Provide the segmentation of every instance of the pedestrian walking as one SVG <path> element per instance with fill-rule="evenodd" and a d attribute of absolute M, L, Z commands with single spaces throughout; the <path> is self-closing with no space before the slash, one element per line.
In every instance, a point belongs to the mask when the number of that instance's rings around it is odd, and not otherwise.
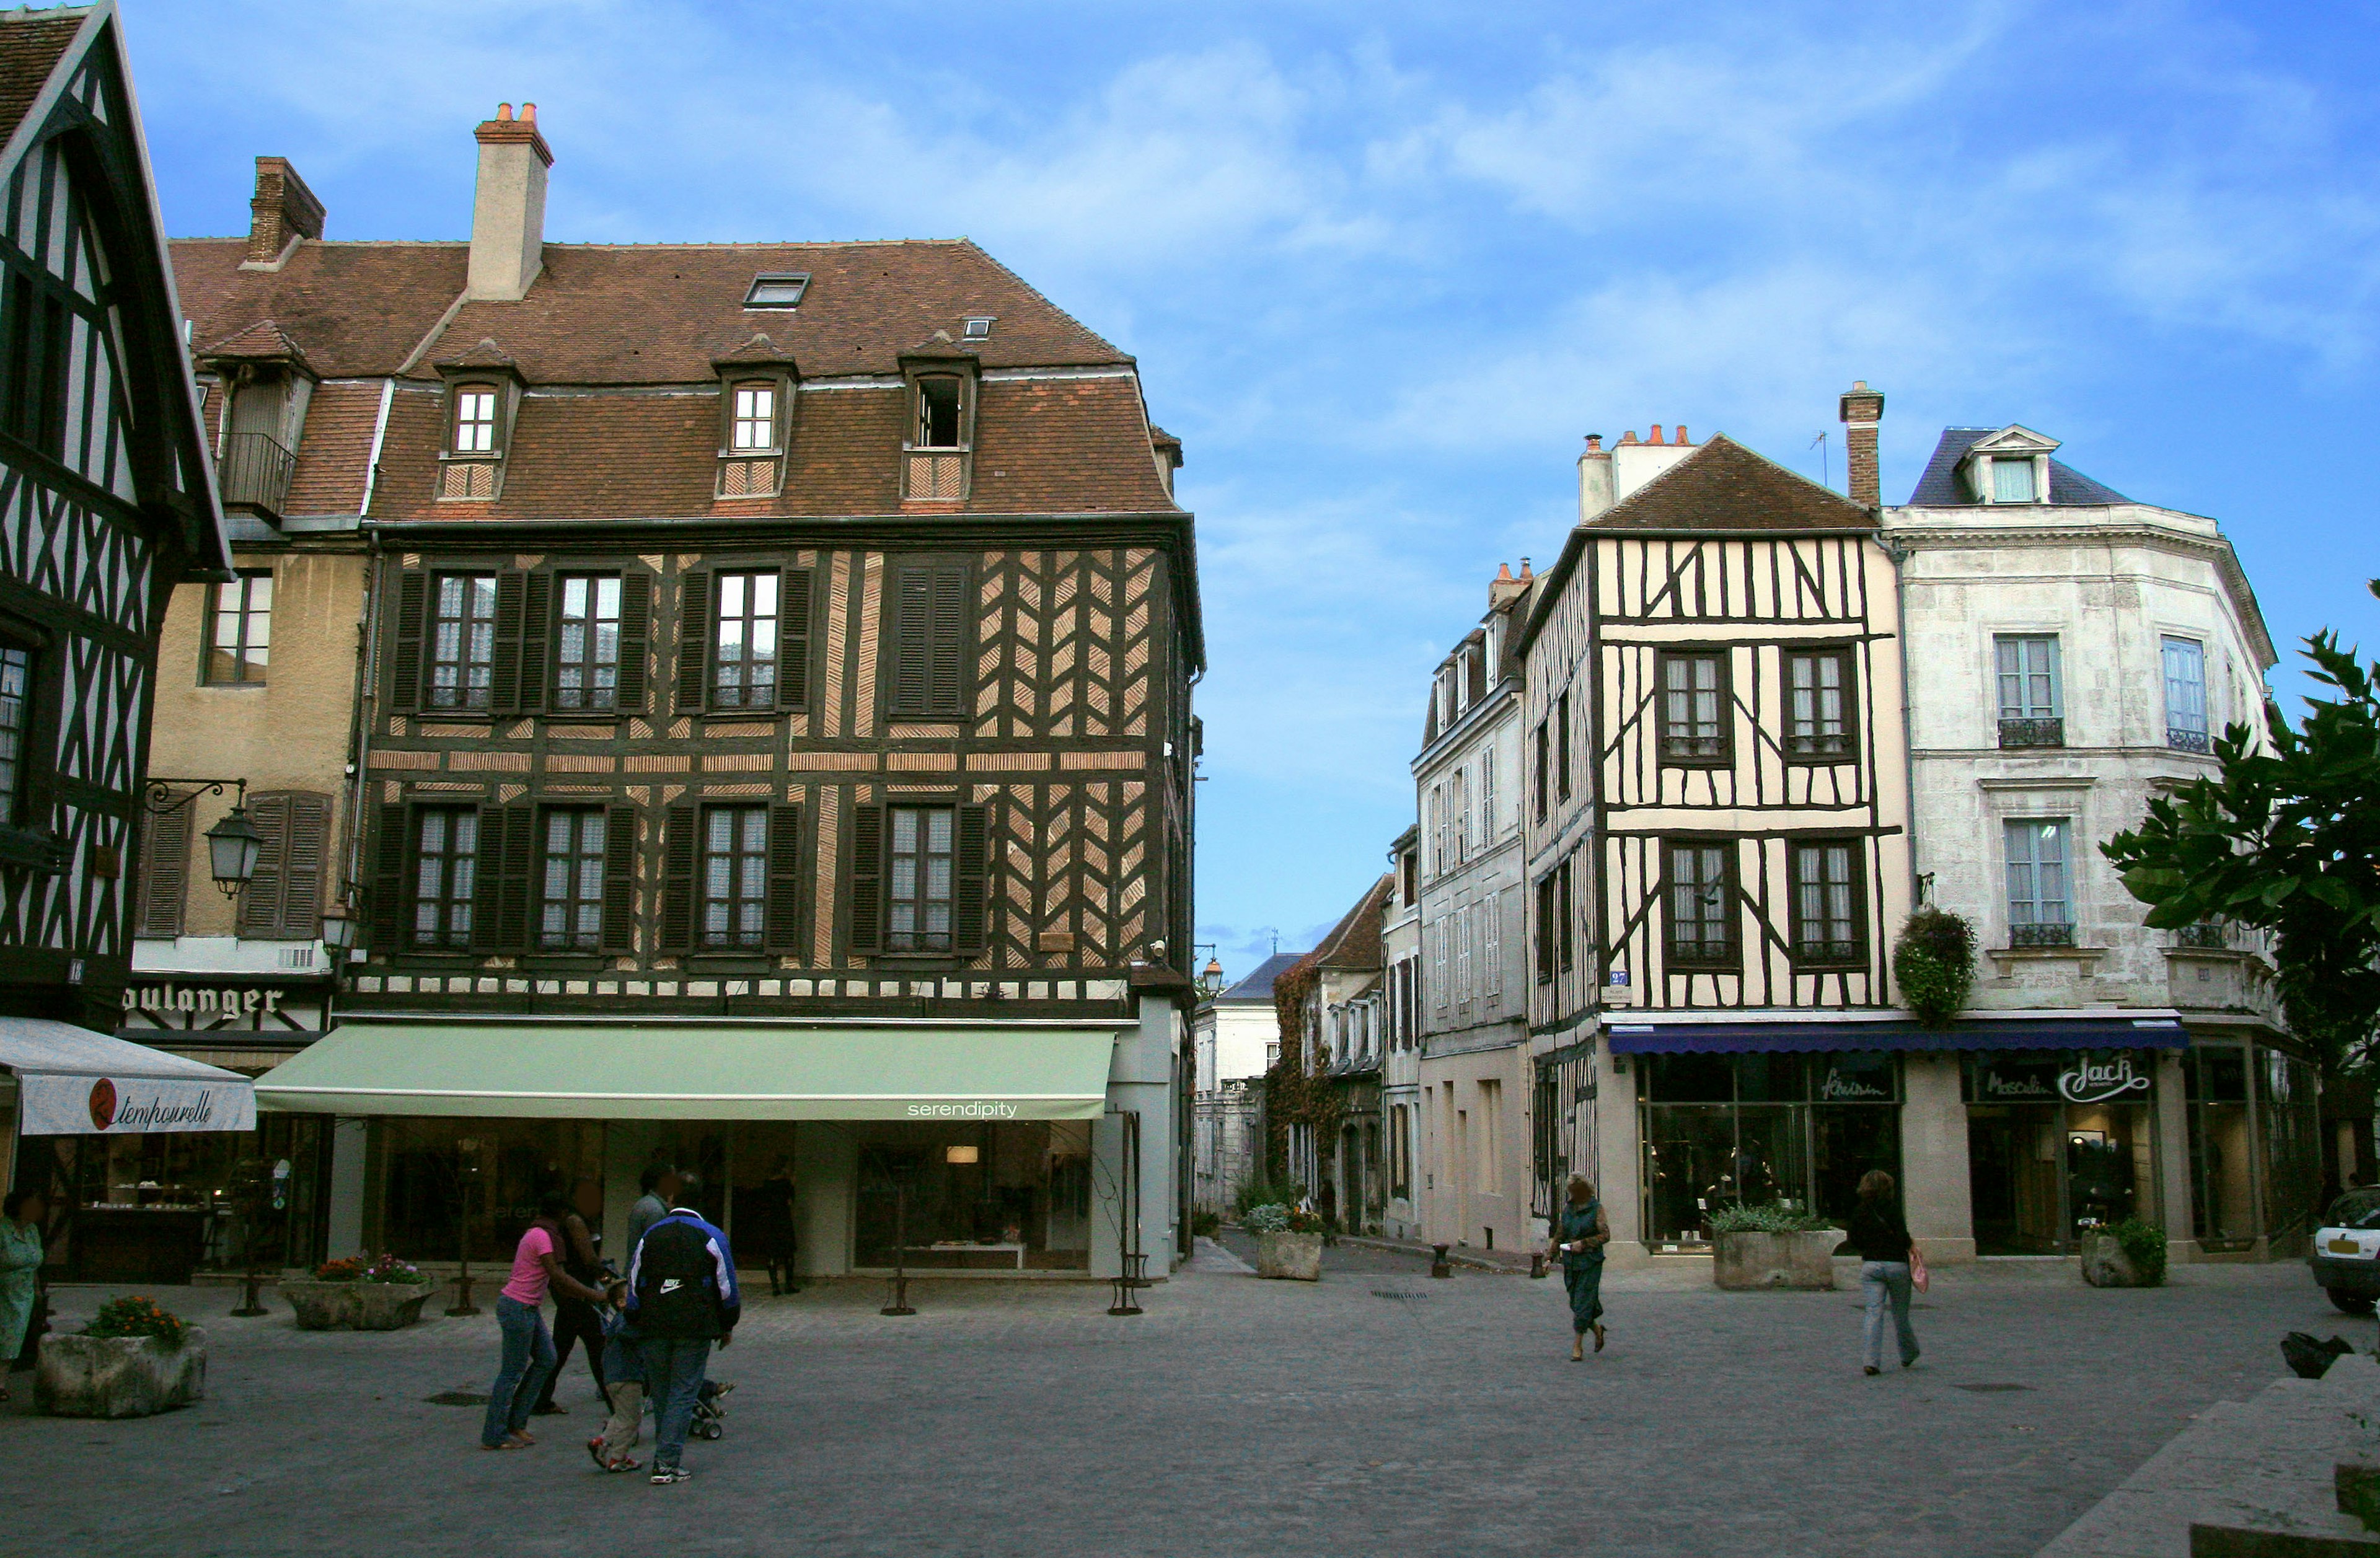
<path fill-rule="evenodd" d="M 0 1203 L 0 1403 L 10 1399 L 5 1378 L 27 1346 L 40 1289 L 40 1273 L 44 1259 L 42 1233 L 47 1211 L 47 1200 L 39 1190 L 21 1188 L 9 1192 Z"/>
<path fill-rule="evenodd" d="M 602 1348 L 603 1376 L 612 1413 L 601 1433 L 589 1441 L 589 1451 L 598 1466 L 607 1473 L 629 1473 L 643 1466 L 629 1454 L 640 1441 L 645 1391 L 645 1377 L 640 1336 L 625 1313 L 629 1289 L 625 1280 L 610 1284 L 607 1304 L 600 1310 L 604 1333 Z"/>
<path fill-rule="evenodd" d="M 540 1307 L 549 1289 L 601 1303 L 602 1294 L 575 1280 L 563 1266 L 560 1257 L 562 1221 L 570 1209 L 565 1199 L 553 1194 L 541 1201 L 538 1217 L 523 1234 L 516 1250 L 511 1275 L 495 1302 L 496 1315 L 502 1340 L 499 1369 L 492 1388 L 482 1430 L 482 1447 L 491 1450 L 518 1449 L 535 1443 L 526 1426 L 542 1382 L 554 1367 L 556 1352 Z"/>
<path fill-rule="evenodd" d="M 532 1415 L 555 1415 L 566 1410 L 553 1399 L 559 1377 L 575 1345 L 582 1343 L 601 1399 L 608 1400 L 603 1360 L 604 1333 L 601 1305 L 557 1290 L 552 1331 L 557 1357 L 541 1387 Z M 571 1277 L 592 1291 L 601 1292 L 603 1284 L 600 1253 L 602 1197 L 599 1180 L 584 1175 L 574 1184 L 570 1207 L 561 1224 L 563 1266 Z"/>
<path fill-rule="evenodd" d="M 728 1345 L 741 1311 L 734 1261 L 726 1235 L 689 1208 L 674 1207 L 647 1231 L 632 1256 L 626 1314 L 641 1337 L 646 1389 L 656 1404 L 656 1442 L 650 1480 L 656 1485 L 686 1480 L 681 1459 L 712 1345 Z"/>
<path fill-rule="evenodd" d="M 1910 1318 L 1913 1241 L 1897 1205 L 1894 1178 L 1884 1170 L 1870 1170 L 1857 1186 L 1857 1203 L 1846 1232 L 1863 1264 L 1864 1373 L 1872 1377 L 1881 1372 L 1886 1310 L 1888 1305 L 1903 1369 L 1912 1367 L 1921 1354 Z"/>
<path fill-rule="evenodd" d="M 795 1189 L 789 1158 L 777 1157 L 770 1175 L 752 1194 L 749 1203 L 751 1216 L 747 1225 L 738 1209 L 738 1238 L 745 1243 L 747 1256 L 757 1254 L 767 1266 L 771 1296 L 797 1292 L 795 1271 L 796 1241 L 794 1214 Z"/>
<path fill-rule="evenodd" d="M 1555 1252 L 1560 1256 L 1572 1309 L 1574 1334 L 1572 1361 L 1583 1360 L 1585 1337 L 1592 1330 L 1597 1353 L 1607 1345 L 1599 1287 L 1611 1230 L 1594 1187 L 1585 1176 L 1573 1176 L 1568 1181 L 1567 1202 L 1557 1222 Z"/>
<path fill-rule="evenodd" d="M 683 1188 L 683 1180 L 674 1167 L 667 1162 L 657 1160 L 646 1166 L 639 1177 L 640 1197 L 632 1204 L 627 1222 L 627 1246 L 631 1256 L 650 1227 L 668 1213 Z"/>

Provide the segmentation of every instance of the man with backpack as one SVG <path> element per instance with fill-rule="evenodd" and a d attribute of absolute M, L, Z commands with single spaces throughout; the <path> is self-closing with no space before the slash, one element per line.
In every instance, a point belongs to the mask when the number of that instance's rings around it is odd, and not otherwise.
<path fill-rule="evenodd" d="M 629 1270 L 626 1317 L 640 1337 L 648 1394 L 656 1405 L 655 1447 L 650 1481 L 657 1485 L 684 1481 L 689 1475 L 680 1463 L 713 1341 L 727 1346 L 740 1314 L 740 1294 L 727 1236 L 690 1209 L 675 1205 L 638 1241 Z"/>

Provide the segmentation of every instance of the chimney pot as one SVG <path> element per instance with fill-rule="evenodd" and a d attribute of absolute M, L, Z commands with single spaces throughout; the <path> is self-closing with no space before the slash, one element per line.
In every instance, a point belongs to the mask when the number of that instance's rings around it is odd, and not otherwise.
<path fill-rule="evenodd" d="M 1512 582 L 1513 578 L 1509 563 L 1500 563 L 1499 572 L 1495 581 L 1500 583 Z"/>
<path fill-rule="evenodd" d="M 1676 429 L 1674 443 L 1679 445 L 1688 445 L 1690 441 L 1687 435 L 1687 430 L 1682 424 Z"/>
<path fill-rule="evenodd" d="M 524 103 L 520 116 L 523 122 L 534 123 L 536 119 L 536 104 L 532 103 Z"/>
<path fill-rule="evenodd" d="M 1524 555 L 1522 560 L 1520 578 L 1525 579 L 1532 577 L 1530 562 L 1530 558 Z"/>
<path fill-rule="evenodd" d="M 1658 445 L 1665 443 L 1662 424 L 1652 424 L 1650 430 L 1647 443 Z"/>
<path fill-rule="evenodd" d="M 512 105 L 508 103 L 500 103 L 496 116 L 499 121 L 510 121 L 513 117 L 513 112 Z"/>
<path fill-rule="evenodd" d="M 1597 433 L 1591 433 L 1585 436 L 1588 452 L 1593 453 L 1601 452 L 1601 435 Z"/>
<path fill-rule="evenodd" d="M 1622 436 L 1621 443 L 1625 444 L 1633 444 L 1639 442 L 1633 430 L 1627 430 Z"/>

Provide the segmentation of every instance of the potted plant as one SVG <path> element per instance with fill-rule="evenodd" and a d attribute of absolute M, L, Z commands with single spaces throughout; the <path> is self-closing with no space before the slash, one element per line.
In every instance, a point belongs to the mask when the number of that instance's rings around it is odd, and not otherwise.
<path fill-rule="evenodd" d="M 1725 1207 L 1711 1214 L 1710 1224 L 1714 1237 L 1714 1282 L 1721 1289 L 1741 1290 L 1774 1288 L 1833 1289 L 1832 1252 L 1845 1235 L 1828 1220 L 1802 1210 L 1793 1202 Z"/>
<path fill-rule="evenodd" d="M 51 1333 L 41 1341 L 35 1387 L 37 1409 L 49 1415 L 114 1418 L 152 1415 L 201 1399 L 204 1391 L 207 1334 L 146 1296 L 127 1296 L 105 1303 L 80 1333 Z"/>
<path fill-rule="evenodd" d="M 429 1278 L 416 1267 L 391 1255 L 383 1255 L 359 1273 L 351 1289 L 354 1316 L 351 1327 L 358 1330 L 382 1331 L 401 1329 L 415 1323 L 432 1287 Z"/>
<path fill-rule="evenodd" d="M 1895 946 L 1891 966 L 1904 1003 L 1927 1026 L 1940 1028 L 1954 1020 L 1968 1000 L 1974 975 L 1974 937 L 1972 924 L 1961 916 L 1928 906 L 1916 910 L 1908 919 Z"/>
<path fill-rule="evenodd" d="M 277 1290 L 290 1302 L 298 1328 L 311 1330 L 352 1329 L 353 1296 L 369 1263 L 362 1256 L 329 1261 L 317 1267 L 310 1280 L 282 1280 Z"/>
<path fill-rule="evenodd" d="M 2167 1235 L 2162 1228 L 2133 1215 L 2112 1226 L 2101 1225 L 2083 1230 L 2080 1247 L 2080 1270 L 2084 1283 L 2096 1287 L 2151 1287 L 2164 1284 L 2168 1263 Z"/>
<path fill-rule="evenodd" d="M 1318 1282 L 1325 1229 L 1323 1218 L 1312 1211 L 1280 1202 L 1253 1207 L 1244 1215 L 1243 1223 L 1257 1239 L 1257 1276 L 1266 1278 Z"/>

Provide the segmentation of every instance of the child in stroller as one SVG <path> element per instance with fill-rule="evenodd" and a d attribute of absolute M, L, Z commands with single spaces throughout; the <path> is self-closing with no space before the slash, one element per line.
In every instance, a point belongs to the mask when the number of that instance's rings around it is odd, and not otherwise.
<path fill-rule="evenodd" d="M 699 1388 L 690 1424 L 690 1432 L 694 1437 L 712 1441 L 722 1438 L 726 1409 L 723 1404 L 724 1397 L 736 1387 L 733 1384 L 706 1379 Z"/>

